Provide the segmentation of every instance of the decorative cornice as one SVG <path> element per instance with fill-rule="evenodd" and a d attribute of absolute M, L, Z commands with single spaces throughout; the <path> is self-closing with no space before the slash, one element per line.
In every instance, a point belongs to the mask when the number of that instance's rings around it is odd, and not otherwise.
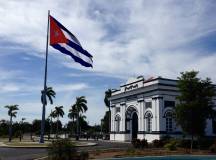
<path fill-rule="evenodd" d="M 138 97 L 137 102 L 141 102 L 144 101 L 144 98 L 139 98 Z"/>
<path fill-rule="evenodd" d="M 162 96 L 158 96 L 156 97 L 152 97 L 152 100 L 160 99 L 164 99 L 163 98 Z"/>
<path fill-rule="evenodd" d="M 135 89 L 139 88 L 138 87 L 138 84 L 133 85 L 132 83 L 130 86 L 125 86 L 124 92 L 125 90 L 125 92 L 129 90 L 129 91 Z"/>
<path fill-rule="evenodd" d="M 121 106 L 126 104 L 126 102 L 121 102 L 120 104 Z"/>
<path fill-rule="evenodd" d="M 179 131 L 172 132 L 162 131 L 153 131 L 149 132 L 145 131 L 138 131 L 138 134 L 163 134 L 174 135 L 178 135 L 183 133 Z"/>
<path fill-rule="evenodd" d="M 110 134 L 127 134 L 131 132 L 129 131 L 121 131 L 117 132 L 115 131 L 111 131 Z"/>

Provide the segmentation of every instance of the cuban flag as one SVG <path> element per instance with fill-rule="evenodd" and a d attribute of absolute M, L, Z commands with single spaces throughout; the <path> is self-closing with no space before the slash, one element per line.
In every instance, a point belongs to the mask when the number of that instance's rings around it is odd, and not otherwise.
<path fill-rule="evenodd" d="M 75 62 L 77 62 L 86 67 L 92 67 L 93 62 L 92 57 L 92 55 L 87 52 L 87 51 L 83 49 L 80 43 L 77 38 L 60 23 L 54 18 L 51 16 L 49 16 L 50 22 L 50 45 L 64 54 L 66 54 L 70 56 L 74 59 Z"/>

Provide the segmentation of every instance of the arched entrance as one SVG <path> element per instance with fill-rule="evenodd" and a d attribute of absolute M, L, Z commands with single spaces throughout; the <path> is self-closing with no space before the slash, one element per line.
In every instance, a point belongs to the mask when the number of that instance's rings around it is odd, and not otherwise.
<path fill-rule="evenodd" d="M 136 112 L 134 112 L 132 118 L 132 139 L 136 139 L 137 138 L 138 128 L 138 117 Z"/>
<path fill-rule="evenodd" d="M 131 106 L 127 108 L 125 115 L 126 119 L 125 120 L 125 128 L 126 132 L 130 134 L 130 140 L 135 139 L 137 138 L 138 130 L 138 116 L 137 112 L 138 113 L 135 107 L 133 106 Z"/>

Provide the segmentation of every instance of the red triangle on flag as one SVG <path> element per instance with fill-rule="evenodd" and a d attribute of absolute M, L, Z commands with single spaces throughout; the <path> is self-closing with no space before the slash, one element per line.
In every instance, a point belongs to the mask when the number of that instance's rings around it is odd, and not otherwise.
<path fill-rule="evenodd" d="M 50 45 L 52 45 L 60 43 L 67 43 L 68 41 L 62 31 L 58 25 L 52 17 L 53 16 L 49 16 L 50 20 Z"/>

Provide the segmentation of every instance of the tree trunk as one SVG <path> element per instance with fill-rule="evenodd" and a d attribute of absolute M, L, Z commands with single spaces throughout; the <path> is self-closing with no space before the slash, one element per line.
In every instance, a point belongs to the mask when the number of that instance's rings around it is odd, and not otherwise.
<path fill-rule="evenodd" d="M 74 125 L 74 121 L 75 121 L 73 117 L 72 122 L 71 131 L 72 135 L 76 133 L 75 132 L 74 127 L 75 129 Z"/>
<path fill-rule="evenodd" d="M 77 115 L 77 133 L 76 140 L 79 140 L 79 112 Z"/>
<path fill-rule="evenodd" d="M 9 142 L 11 142 L 12 138 L 12 116 L 10 116 L 10 120 L 9 133 Z"/>
<path fill-rule="evenodd" d="M 32 126 L 31 126 L 30 139 L 33 140 L 32 135 L 33 130 L 32 132 Z"/>
<path fill-rule="evenodd" d="M 193 143 L 194 135 L 192 133 L 191 138 L 191 152 L 192 154 L 193 147 Z"/>
<path fill-rule="evenodd" d="M 58 139 L 58 128 L 59 116 L 57 118 L 57 129 L 56 134 Z"/>
<path fill-rule="evenodd" d="M 111 131 L 111 111 L 109 106 L 109 134 Z"/>
<path fill-rule="evenodd" d="M 51 122 L 50 127 L 49 138 L 50 140 L 52 133 L 52 116 L 51 118 Z"/>

